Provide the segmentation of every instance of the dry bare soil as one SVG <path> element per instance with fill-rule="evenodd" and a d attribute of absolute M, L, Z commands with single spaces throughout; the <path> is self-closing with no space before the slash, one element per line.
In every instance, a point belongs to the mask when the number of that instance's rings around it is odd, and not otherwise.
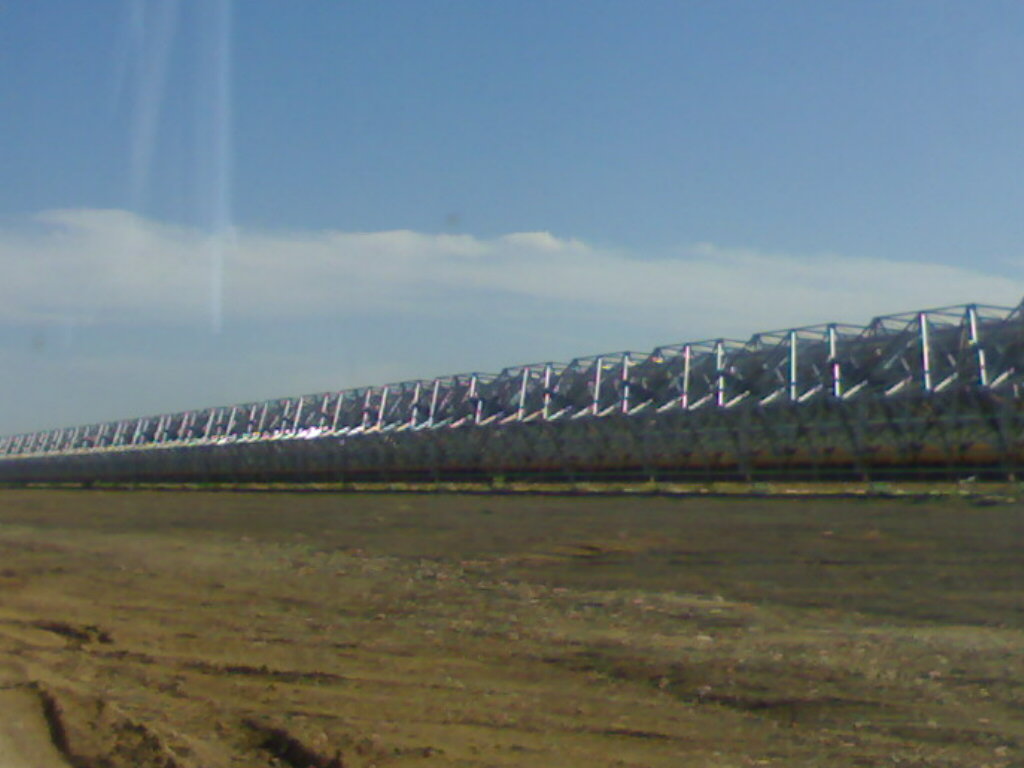
<path fill-rule="evenodd" d="M 0 710 L 0 765 L 72 765 L 82 768 L 264 766 L 333 768 L 487 766 L 1024 766 L 1024 517 L 1019 506 L 958 499 L 929 500 L 580 498 L 463 495 L 9 490 L 0 492 Z"/>

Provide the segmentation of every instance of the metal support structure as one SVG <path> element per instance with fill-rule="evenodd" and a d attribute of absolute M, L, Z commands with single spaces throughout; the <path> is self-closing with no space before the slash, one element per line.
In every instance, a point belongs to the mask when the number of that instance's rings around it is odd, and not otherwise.
<path fill-rule="evenodd" d="M 282 440 L 312 442 L 325 458 L 345 446 L 345 465 L 371 471 L 392 468 L 372 464 L 384 460 L 433 472 L 446 460 L 465 471 L 486 463 L 488 441 L 506 434 L 518 453 L 500 466 L 558 466 L 564 455 L 581 467 L 591 460 L 608 467 L 640 462 L 645 466 L 742 466 L 746 477 L 762 463 L 807 461 L 817 466 L 838 462 L 865 468 L 874 461 L 955 463 L 966 459 L 1017 466 L 1024 416 L 1024 309 L 970 304 L 877 317 L 864 327 L 836 323 L 755 334 L 748 342 L 719 339 L 659 347 L 648 354 L 628 351 L 578 358 L 570 362 L 514 366 L 496 374 L 474 373 L 202 409 L 0 437 L 0 478 L 28 459 L 103 455 L 116 464 L 153 447 L 178 450 L 243 443 L 257 445 Z M 417 436 L 430 429 L 439 439 L 428 444 Z M 388 450 L 360 451 L 385 439 Z M 172 455 L 147 450 L 147 462 Z M 220 462 L 211 452 L 199 464 Z"/>

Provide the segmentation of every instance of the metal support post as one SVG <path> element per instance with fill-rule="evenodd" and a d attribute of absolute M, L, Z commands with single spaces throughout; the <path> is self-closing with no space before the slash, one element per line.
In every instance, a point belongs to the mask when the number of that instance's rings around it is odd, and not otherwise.
<path fill-rule="evenodd" d="M 985 351 L 981 344 L 978 325 L 977 308 L 974 304 L 968 306 L 967 311 L 969 331 L 969 344 L 975 351 L 978 367 L 978 382 L 981 387 L 986 387 L 989 385 Z"/>
<path fill-rule="evenodd" d="M 682 392 L 680 400 L 680 405 L 683 410 L 688 410 L 690 403 L 690 385 L 692 357 L 692 347 L 688 343 L 684 348 L 684 368 L 683 375 Z"/>
<path fill-rule="evenodd" d="M 552 365 L 549 363 L 545 365 L 544 380 L 544 388 L 543 411 L 542 416 L 545 421 L 550 420 L 551 389 Z"/>
<path fill-rule="evenodd" d="M 331 393 L 324 393 L 321 399 L 319 408 L 318 409 L 318 417 L 316 426 L 322 430 L 326 427 L 328 415 L 328 408 L 330 401 Z"/>
<path fill-rule="evenodd" d="M 837 334 L 835 324 L 830 324 L 828 327 L 829 363 L 831 371 L 832 396 L 837 399 L 842 398 L 842 386 L 841 365 L 837 356 Z"/>
<path fill-rule="evenodd" d="M 630 356 L 627 352 L 622 359 L 622 372 L 621 413 L 628 414 L 630 410 L 630 381 L 629 376 L 630 360 Z"/>
<path fill-rule="evenodd" d="M 926 313 L 922 312 L 918 314 L 922 366 L 922 385 L 925 392 L 932 392 L 931 359 L 931 355 L 929 333 L 929 325 Z"/>
<path fill-rule="evenodd" d="M 725 401 L 725 375 L 724 364 L 725 360 L 724 343 L 720 339 L 715 345 L 715 350 L 716 372 L 717 376 L 716 383 L 716 405 L 723 408 Z"/>
<path fill-rule="evenodd" d="M 798 369 L 798 337 L 796 331 L 792 330 L 788 333 L 789 343 L 789 369 L 788 392 L 789 400 L 795 403 L 798 399 L 798 383 L 797 379 Z"/>
<path fill-rule="evenodd" d="M 414 389 L 413 397 L 410 409 L 409 426 L 411 428 L 415 428 L 419 417 L 421 389 L 421 382 L 416 382 Z"/>
<path fill-rule="evenodd" d="M 435 379 L 432 393 L 430 406 L 427 423 L 429 427 L 433 427 L 435 422 L 436 412 L 440 390 L 440 379 Z"/>
<path fill-rule="evenodd" d="M 370 407 L 372 400 L 373 388 L 367 388 L 365 395 L 362 412 L 362 420 L 361 425 L 363 429 L 366 429 L 368 425 L 370 417 Z"/>
<path fill-rule="evenodd" d="M 469 398 L 474 407 L 474 415 L 473 417 L 475 425 L 479 423 L 481 419 L 482 409 L 482 400 L 477 397 L 478 378 L 477 374 L 473 374 L 470 381 Z"/>
<path fill-rule="evenodd" d="M 214 408 L 210 409 L 210 413 L 208 417 L 201 436 L 202 439 L 208 439 L 212 436 L 212 432 L 214 425 L 218 409 Z"/>
<path fill-rule="evenodd" d="M 526 398 L 531 369 L 527 367 L 523 369 L 522 379 L 521 380 L 516 418 L 519 422 L 524 418 Z"/>
<path fill-rule="evenodd" d="M 383 386 L 381 397 L 379 404 L 376 425 L 376 429 L 380 430 L 383 426 L 389 393 L 389 386 Z"/>
<path fill-rule="evenodd" d="M 338 427 L 338 423 L 340 416 L 341 408 L 345 398 L 344 392 L 336 392 L 336 401 L 334 411 L 331 422 L 331 426 L 330 428 L 331 432 L 335 432 Z"/>

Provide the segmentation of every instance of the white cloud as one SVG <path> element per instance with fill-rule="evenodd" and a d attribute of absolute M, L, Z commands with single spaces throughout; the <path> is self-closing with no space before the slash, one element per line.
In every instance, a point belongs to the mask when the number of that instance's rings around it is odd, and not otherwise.
<path fill-rule="evenodd" d="M 195 229 L 161 224 L 121 210 L 50 211 L 18 226 L 0 229 L 0 366 L 9 374 L 0 380 L 0 434 L 222 402 L 233 402 L 471 370 L 499 370 L 506 365 L 577 356 L 628 347 L 640 351 L 662 344 L 719 336 L 745 339 L 755 331 L 836 320 L 863 324 L 876 314 L 966 302 L 1014 305 L 1024 293 L 1024 281 L 986 273 L 978 268 L 852 258 L 833 254 L 805 257 L 696 244 L 669 256 L 647 258 L 541 232 L 514 233 L 494 238 L 410 232 L 236 232 L 217 240 Z M 213 266 L 223 257 L 225 332 L 216 333 Z"/>
<path fill-rule="evenodd" d="M 31 228 L 0 230 L 0 321 L 20 323 L 44 320 L 178 324 L 206 324 L 212 310 L 213 263 L 223 254 L 224 311 L 230 321 L 269 317 L 346 316 L 369 313 L 427 315 L 486 312 L 498 294 L 505 312 L 515 314 L 518 301 L 528 315 L 528 302 L 545 301 L 564 304 L 566 311 L 604 311 L 624 325 L 666 328 L 651 345 L 690 338 L 687 334 L 747 336 L 754 330 L 829 321 L 866 322 L 874 314 L 971 301 L 1015 305 L 1024 293 L 1024 282 L 966 267 L 853 258 L 833 254 L 803 257 L 697 244 L 668 257 L 650 259 L 540 232 L 514 233 L 494 238 L 410 232 L 235 232 L 231 238 L 214 239 L 197 230 L 162 224 L 119 210 L 70 210 L 42 213 Z"/>

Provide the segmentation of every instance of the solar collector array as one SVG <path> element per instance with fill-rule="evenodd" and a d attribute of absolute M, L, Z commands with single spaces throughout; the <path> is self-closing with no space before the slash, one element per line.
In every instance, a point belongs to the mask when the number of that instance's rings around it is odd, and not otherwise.
<path fill-rule="evenodd" d="M 990 467 L 996 473 L 1013 474 L 1019 461 L 1020 382 L 1024 363 L 1024 317 L 1018 308 L 966 305 L 877 317 L 864 327 L 835 323 L 754 334 L 747 342 L 719 339 L 663 346 L 646 353 L 618 352 L 507 368 L 497 374 L 469 373 L 143 417 L 0 438 L 0 479 L 339 479 L 375 476 L 439 477 L 466 474 L 563 473 L 718 474 L 749 478 L 766 473 L 841 471 L 866 476 L 879 467 L 935 469 L 954 474 Z"/>

